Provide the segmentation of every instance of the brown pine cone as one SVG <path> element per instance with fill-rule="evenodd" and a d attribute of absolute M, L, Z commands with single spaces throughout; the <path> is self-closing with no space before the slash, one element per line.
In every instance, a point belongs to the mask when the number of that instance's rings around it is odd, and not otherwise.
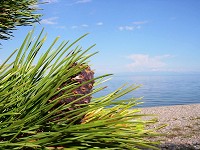
<path fill-rule="evenodd" d="M 61 105 L 69 104 L 70 103 L 76 100 L 81 97 L 81 96 L 86 95 L 92 92 L 92 90 L 94 82 L 93 77 L 94 79 L 94 73 L 87 64 L 87 66 L 84 65 L 84 64 L 79 67 L 82 67 L 86 68 L 81 71 L 81 72 L 70 78 L 71 79 L 67 81 L 62 84 L 58 89 L 59 90 L 61 89 L 68 84 L 72 83 L 76 83 L 81 84 L 85 82 L 86 82 L 88 83 L 86 83 L 76 89 L 72 91 L 72 94 L 73 96 L 67 98 L 63 98 L 60 100 L 58 102 L 52 109 L 53 110 Z M 91 98 L 91 96 L 88 96 L 78 101 L 73 103 L 72 106 L 63 111 L 58 113 L 59 114 L 61 114 L 67 111 L 73 110 L 82 107 L 78 104 L 87 104 L 90 102 Z M 49 101 L 50 102 L 56 99 L 61 96 L 66 92 L 65 90 L 61 90 L 59 93 L 52 97 Z M 61 115 L 60 117 L 53 120 L 57 120 L 63 117 Z M 76 66 L 76 64 L 75 63 L 72 67 Z M 87 81 L 89 81 L 91 82 L 87 82 Z M 93 80 L 91 81 L 89 80 Z"/>

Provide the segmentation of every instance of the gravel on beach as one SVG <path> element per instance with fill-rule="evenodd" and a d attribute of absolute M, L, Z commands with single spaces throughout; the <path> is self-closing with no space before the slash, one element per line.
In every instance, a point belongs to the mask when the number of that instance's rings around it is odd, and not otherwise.
<path fill-rule="evenodd" d="M 161 146 L 160 144 L 161 149 L 169 149 L 173 150 L 180 149 L 185 150 L 189 149 L 200 150 L 200 104 L 192 104 L 188 105 L 180 105 L 168 106 L 154 107 L 142 108 L 141 111 L 142 114 L 154 114 L 157 116 L 148 116 L 143 119 L 148 118 L 148 120 L 152 118 L 157 118 L 157 122 L 153 125 L 149 127 L 152 128 L 158 127 L 162 125 L 167 125 L 167 126 L 158 130 L 159 133 L 164 134 L 164 136 L 160 136 L 159 139 L 161 142 Z"/>

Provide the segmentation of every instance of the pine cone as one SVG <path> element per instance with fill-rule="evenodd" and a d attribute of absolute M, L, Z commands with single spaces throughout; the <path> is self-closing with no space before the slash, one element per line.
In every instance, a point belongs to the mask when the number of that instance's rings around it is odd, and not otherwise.
<path fill-rule="evenodd" d="M 62 84 L 58 89 L 59 90 L 66 86 L 67 85 L 71 83 L 75 83 L 82 84 L 82 83 L 87 82 L 84 84 L 76 89 L 72 91 L 72 96 L 68 98 L 64 98 L 58 101 L 58 103 L 51 109 L 53 110 L 61 105 L 63 105 L 68 104 L 76 100 L 81 97 L 81 96 L 86 95 L 92 92 L 92 90 L 94 82 L 93 77 L 94 79 L 94 72 L 90 69 L 91 68 L 87 65 L 82 64 L 80 67 L 84 67 L 86 69 L 84 69 L 79 73 L 71 77 L 70 80 L 67 81 Z M 88 96 L 78 101 L 73 103 L 72 106 L 61 112 L 60 112 L 56 114 L 61 114 L 68 111 L 76 109 L 81 107 L 82 106 L 78 104 L 87 104 L 90 102 L 91 98 L 91 96 Z M 63 94 L 67 91 L 63 90 L 51 98 L 49 101 L 50 102 L 54 100 L 63 95 Z M 65 116 L 61 116 L 56 118 L 53 120 L 57 120 L 60 119 Z M 74 64 L 72 67 L 76 66 L 78 64 Z M 91 82 L 88 82 L 86 81 L 90 81 Z M 93 80 L 91 81 L 89 80 Z"/>

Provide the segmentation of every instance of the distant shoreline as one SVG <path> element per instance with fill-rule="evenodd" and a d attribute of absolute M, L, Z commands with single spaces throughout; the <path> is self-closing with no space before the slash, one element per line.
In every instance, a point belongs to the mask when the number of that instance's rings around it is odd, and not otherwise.
<path fill-rule="evenodd" d="M 159 133 L 163 133 L 167 136 L 160 137 L 159 140 L 161 140 L 161 143 L 165 145 L 173 145 L 192 146 L 193 149 L 197 149 L 195 147 L 200 150 L 200 104 L 190 104 L 188 105 L 180 105 L 166 106 L 150 107 L 140 108 L 142 114 L 154 114 L 158 116 L 154 117 L 145 117 L 149 119 L 153 118 L 157 118 L 158 122 L 154 125 L 153 124 L 151 128 L 157 127 L 163 124 L 169 125 L 163 128 L 158 131 Z"/>
<path fill-rule="evenodd" d="M 177 107 L 175 106 L 179 107 L 183 107 L 189 105 L 189 106 L 192 105 L 200 105 L 200 103 L 189 103 L 185 104 L 176 104 L 162 105 L 155 106 L 153 105 L 154 106 L 149 105 L 151 106 L 145 105 L 147 106 L 142 106 L 142 104 L 137 105 L 138 108 L 143 109 L 154 109 L 152 108 L 163 109 L 161 108 L 165 109 L 162 107 Z"/>

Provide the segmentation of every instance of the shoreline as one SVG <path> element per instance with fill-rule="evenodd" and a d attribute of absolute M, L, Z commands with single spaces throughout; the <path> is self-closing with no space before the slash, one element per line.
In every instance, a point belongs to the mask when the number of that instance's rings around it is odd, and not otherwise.
<path fill-rule="evenodd" d="M 151 120 L 149 119 L 157 118 L 158 122 L 157 122 L 149 127 L 152 128 L 158 127 L 162 125 L 167 124 L 167 126 L 158 130 L 157 132 L 165 135 L 157 138 L 160 140 L 162 145 L 168 145 L 167 147 L 169 147 L 169 145 L 177 145 L 187 146 L 191 146 L 193 147 L 189 149 L 200 149 L 200 104 L 188 104 L 186 105 L 180 105 L 166 106 L 150 107 L 140 108 L 141 112 L 141 114 L 152 114 L 157 116 L 152 116 L 144 117 L 144 119 Z M 182 148 L 186 150 L 187 147 Z"/>

